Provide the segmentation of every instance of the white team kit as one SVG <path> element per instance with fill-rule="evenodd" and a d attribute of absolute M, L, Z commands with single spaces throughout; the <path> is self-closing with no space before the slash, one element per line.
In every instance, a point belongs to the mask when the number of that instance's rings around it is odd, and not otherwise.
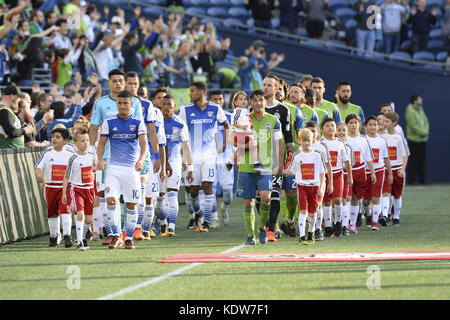
<path fill-rule="evenodd" d="M 299 151 L 294 154 L 291 161 L 291 164 L 288 170 L 295 174 L 295 181 L 297 185 L 312 186 L 318 186 L 320 182 L 320 174 L 326 172 L 324 160 L 322 154 L 318 151 L 314 150 L 308 153 Z M 314 170 L 314 168 L 319 168 L 319 170 Z"/>

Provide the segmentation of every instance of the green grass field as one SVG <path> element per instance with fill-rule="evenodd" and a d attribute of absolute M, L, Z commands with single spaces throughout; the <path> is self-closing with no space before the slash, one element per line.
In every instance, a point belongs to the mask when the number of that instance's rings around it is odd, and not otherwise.
<path fill-rule="evenodd" d="M 435 261 L 332 262 L 211 263 L 191 265 L 187 264 L 163 264 L 156 261 L 178 253 L 220 253 L 243 244 L 246 239 L 242 213 L 242 199 L 235 199 L 230 208 L 231 221 L 229 225 L 202 235 L 186 228 L 188 220 L 186 208 L 181 205 L 176 238 L 164 238 L 158 237 L 151 241 L 137 242 L 135 250 L 109 250 L 98 242 L 90 241 L 91 250 L 80 252 L 73 248 L 48 248 L 48 236 L 0 246 L 0 299 L 94 299 L 105 297 L 116 299 L 200 299 L 204 300 L 227 299 L 235 300 L 244 299 L 389 299 L 450 299 L 450 260 Z M 433 185 L 424 187 L 408 187 L 405 192 L 400 227 L 380 227 L 380 232 L 370 232 L 362 225 L 359 234 L 316 242 L 315 246 L 299 246 L 297 238 L 284 237 L 277 242 L 241 248 L 237 252 L 259 252 L 276 253 L 370 251 L 387 251 L 450 250 L 450 217 L 448 207 L 450 196 L 450 185 Z M 369 266 L 377 266 L 380 272 L 380 289 L 368 289 Z M 73 270 L 75 265 L 80 275 L 80 289 L 71 289 Z M 123 295 L 117 292 L 127 288 L 132 288 Z M 165 276 L 174 271 L 181 273 L 172 276 Z M 187 271 L 181 272 L 179 268 L 188 267 Z"/>

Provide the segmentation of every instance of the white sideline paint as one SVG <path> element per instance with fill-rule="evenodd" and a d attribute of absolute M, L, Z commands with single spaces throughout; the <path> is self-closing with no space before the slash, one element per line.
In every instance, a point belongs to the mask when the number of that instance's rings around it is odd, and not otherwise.
<path fill-rule="evenodd" d="M 180 268 L 170 272 L 148 280 L 139 284 L 126 288 L 120 290 L 111 294 L 95 299 L 97 300 L 109 300 L 129 293 L 152 284 L 157 283 L 164 280 L 182 273 L 186 271 L 201 265 L 204 263 L 192 263 L 187 266 Z M 221 252 L 222 254 L 231 253 L 236 251 L 244 247 L 245 247 L 245 243 L 240 245 Z"/>

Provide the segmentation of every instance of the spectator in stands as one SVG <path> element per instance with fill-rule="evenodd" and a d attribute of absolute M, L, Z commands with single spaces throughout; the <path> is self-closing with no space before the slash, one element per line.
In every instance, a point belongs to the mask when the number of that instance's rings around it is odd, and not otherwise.
<path fill-rule="evenodd" d="M 46 125 L 52 121 L 52 116 L 49 112 L 38 124 L 35 125 L 33 117 L 30 111 L 31 99 L 27 93 L 23 93 L 23 97 L 20 98 L 18 106 L 19 107 L 17 115 L 21 122 L 21 126 L 28 125 L 32 127 L 33 129 L 31 133 L 24 135 L 24 139 L 25 147 L 33 147 L 46 146 L 50 143 L 47 141 L 43 143 L 36 141 L 36 133 L 43 129 Z"/>
<path fill-rule="evenodd" d="M 33 127 L 26 124 L 22 126 L 20 121 L 16 114 L 18 111 L 19 98 L 24 97 L 18 88 L 14 85 L 10 85 L 3 90 L 0 102 L 0 149 L 11 148 L 25 148 L 24 135 L 32 133 Z"/>
<path fill-rule="evenodd" d="M 61 18 L 57 20 L 55 24 L 58 28 L 58 29 L 55 36 L 53 40 L 53 44 L 55 49 L 68 49 L 68 50 L 72 49 L 72 43 L 69 37 L 68 36 L 68 32 L 69 30 L 67 24 L 67 20 L 62 18 Z"/>
<path fill-rule="evenodd" d="M 144 45 L 145 36 L 142 31 L 144 27 L 144 23 L 140 23 L 137 31 L 130 32 L 129 31 L 125 37 L 125 40 L 122 46 L 121 51 L 125 62 L 123 68 L 125 73 L 132 71 L 136 72 L 140 78 L 143 76 L 143 68 L 140 59 L 136 51 Z"/>
<path fill-rule="evenodd" d="M 400 35 L 402 20 L 402 16 L 407 13 L 406 7 L 398 3 L 394 2 L 394 0 L 386 0 L 381 7 L 383 34 L 384 43 L 384 47 L 385 53 L 389 54 L 392 52 L 398 51 L 400 46 Z"/>
<path fill-rule="evenodd" d="M 299 14 L 302 10 L 302 0 L 279 0 L 280 20 L 280 24 L 279 31 L 291 34 L 296 35 L 298 34 L 299 22 Z"/>
<path fill-rule="evenodd" d="M 303 7 L 306 14 L 306 21 L 307 19 L 306 26 L 307 32 L 309 37 L 315 39 L 321 39 L 323 34 L 328 7 L 329 0 L 304 0 Z"/>
<path fill-rule="evenodd" d="M 414 53 L 416 52 L 425 50 L 428 44 L 429 36 L 431 25 L 436 23 L 437 19 L 437 7 L 432 8 L 431 14 L 426 8 L 426 0 L 417 0 L 417 7 L 412 7 L 410 17 L 408 21 L 412 24 L 412 50 Z"/>
<path fill-rule="evenodd" d="M 182 71 L 174 74 L 174 81 L 173 88 L 188 88 L 190 83 L 192 82 L 192 74 L 193 70 L 190 59 L 189 55 L 191 44 L 189 41 L 180 41 L 178 47 L 174 56 L 174 68 Z"/>
<path fill-rule="evenodd" d="M 82 111 L 81 106 L 73 104 L 67 112 L 67 115 L 71 114 L 72 115 L 69 119 L 65 117 L 65 111 L 66 107 L 65 103 L 61 101 L 51 103 L 50 110 L 54 110 L 54 120 L 48 125 L 46 130 L 47 132 L 47 137 L 51 137 L 51 132 L 54 126 L 61 123 L 68 129 L 71 128 L 81 115 Z"/>
<path fill-rule="evenodd" d="M 272 29 L 271 19 L 272 17 L 272 10 L 279 7 L 279 0 L 244 0 L 244 3 L 247 10 L 251 10 L 254 21 L 254 26 L 260 28 L 268 29 Z"/>
<path fill-rule="evenodd" d="M 368 51 L 366 52 L 362 51 L 358 51 L 357 54 L 359 56 L 370 56 L 373 51 L 375 47 L 376 33 L 375 29 L 368 25 L 369 19 L 369 14 L 367 10 L 369 6 L 375 5 L 375 0 L 357 0 L 354 5 L 354 10 L 358 12 L 355 16 L 355 20 L 357 21 L 356 40 L 358 49 Z"/>
<path fill-rule="evenodd" d="M 30 35 L 31 35 L 43 32 L 45 30 L 43 29 L 45 22 L 45 18 L 43 12 L 39 10 L 35 9 L 31 12 L 29 26 Z"/>
<path fill-rule="evenodd" d="M 444 0 L 441 6 L 441 11 L 443 16 L 442 21 L 442 30 L 444 43 L 443 45 L 443 49 L 447 51 L 449 54 L 448 56 L 450 57 L 450 0 Z"/>
<path fill-rule="evenodd" d="M 410 152 L 410 156 L 408 160 L 408 169 L 407 180 L 408 184 L 414 184 L 418 180 L 419 184 L 426 184 L 426 143 L 428 140 L 430 131 L 428 119 L 423 108 L 423 100 L 421 96 L 417 94 L 413 94 L 410 99 L 410 103 L 406 109 L 405 115 L 407 139 Z"/>
<path fill-rule="evenodd" d="M 50 25 L 56 24 L 58 17 L 56 13 L 53 9 L 52 9 L 44 12 L 44 14 L 45 20 L 47 24 L 52 24 Z"/>

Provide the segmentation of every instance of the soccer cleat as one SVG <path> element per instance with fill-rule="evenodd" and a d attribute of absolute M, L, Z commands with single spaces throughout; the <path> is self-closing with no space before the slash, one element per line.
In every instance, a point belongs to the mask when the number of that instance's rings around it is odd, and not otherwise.
<path fill-rule="evenodd" d="M 120 240 L 121 242 L 120 236 L 114 235 L 116 236 L 113 236 L 111 241 L 109 245 L 109 249 L 114 249 L 118 247 L 119 245 Z"/>
<path fill-rule="evenodd" d="M 350 233 L 350 232 L 349 230 L 345 225 L 342 229 L 342 235 L 346 236 L 351 234 Z"/>
<path fill-rule="evenodd" d="M 324 237 L 329 238 L 333 235 L 333 229 L 330 227 L 325 227 L 325 232 Z"/>
<path fill-rule="evenodd" d="M 259 242 L 262 244 L 266 244 L 268 239 L 267 236 L 265 228 L 260 228 L 259 231 Z"/>
<path fill-rule="evenodd" d="M 251 236 L 249 237 L 248 238 L 246 242 L 245 245 L 255 245 L 255 241 L 253 236 Z"/>
<path fill-rule="evenodd" d="M 268 231 L 267 234 L 267 241 L 270 242 L 277 242 L 276 238 L 275 237 L 275 233 L 271 231 Z"/>
<path fill-rule="evenodd" d="M 127 232 L 126 231 L 122 231 L 121 235 L 121 239 L 124 244 L 125 241 L 127 236 Z"/>
<path fill-rule="evenodd" d="M 89 245 L 88 244 L 88 240 L 87 239 L 83 239 L 82 244 L 83 242 L 83 246 L 87 249 L 86 250 L 90 249 Z"/>
<path fill-rule="evenodd" d="M 308 241 L 306 240 L 305 236 L 301 236 L 303 237 L 300 237 L 299 242 L 300 245 L 309 245 Z"/>
<path fill-rule="evenodd" d="M 161 225 L 160 230 L 160 236 L 162 237 L 166 237 L 167 235 L 167 225 Z"/>
<path fill-rule="evenodd" d="M 225 167 L 227 171 L 231 171 L 233 167 L 233 163 L 229 162 L 228 161 L 225 165 Z"/>
<path fill-rule="evenodd" d="M 372 223 L 370 230 L 373 231 L 379 231 L 379 229 L 377 223 Z"/>
<path fill-rule="evenodd" d="M 296 237 L 296 232 L 295 223 L 293 222 L 288 222 L 289 233 L 288 233 L 290 237 Z"/>
<path fill-rule="evenodd" d="M 212 229 L 219 228 L 220 228 L 219 220 L 215 219 L 211 222 L 210 228 L 211 227 Z"/>
<path fill-rule="evenodd" d="M 209 231 L 209 224 L 206 220 L 201 227 L 199 229 L 200 232 L 203 232 L 208 233 Z"/>
<path fill-rule="evenodd" d="M 83 242 L 79 242 L 77 245 L 77 251 L 85 251 L 88 249 L 84 246 Z"/>
<path fill-rule="evenodd" d="M 94 232 L 92 236 L 92 240 L 95 241 L 100 241 L 100 234 L 98 232 Z"/>
<path fill-rule="evenodd" d="M 113 237 L 112 235 L 108 235 L 105 241 L 102 242 L 102 245 L 110 245 L 112 241 Z"/>
<path fill-rule="evenodd" d="M 322 232 L 322 230 L 318 229 L 316 229 L 315 232 L 315 239 L 316 241 L 320 241 L 324 239 Z"/>
<path fill-rule="evenodd" d="M 155 232 L 151 229 L 149 232 L 150 239 L 151 238 L 155 238 L 156 236 Z"/>
<path fill-rule="evenodd" d="M 189 225 L 188 223 L 187 229 L 194 229 L 195 219 L 190 219 L 189 221 Z"/>
<path fill-rule="evenodd" d="M 275 237 L 276 239 L 280 239 L 281 237 L 281 233 L 278 229 L 275 233 Z"/>
<path fill-rule="evenodd" d="M 64 242 L 64 244 L 66 248 L 72 247 L 73 245 L 72 236 L 70 235 L 65 235 L 63 236 Z"/>
<path fill-rule="evenodd" d="M 57 247 L 57 237 L 50 237 L 49 240 L 49 247 Z"/>
<path fill-rule="evenodd" d="M 135 249 L 135 247 L 132 240 L 130 239 L 126 240 L 125 241 L 125 249 Z"/>
<path fill-rule="evenodd" d="M 122 239 L 119 235 L 119 239 L 117 247 L 122 247 L 123 246 L 126 238 L 125 236 L 125 239 Z"/>
<path fill-rule="evenodd" d="M 366 226 L 367 228 L 371 228 L 372 224 L 372 216 L 366 216 Z"/>
<path fill-rule="evenodd" d="M 201 224 L 200 220 L 202 216 L 202 212 L 200 212 L 195 214 L 194 223 L 194 231 L 198 232 L 200 228 L 201 230 Z"/>
<path fill-rule="evenodd" d="M 287 235 L 289 234 L 289 230 L 288 223 L 286 222 L 284 222 L 279 225 L 281 226 L 279 226 L 282 232 Z"/>
<path fill-rule="evenodd" d="M 350 224 L 349 227 L 350 234 L 351 233 L 357 234 L 358 232 L 355 225 Z"/>
<path fill-rule="evenodd" d="M 140 241 L 144 240 L 144 237 L 142 233 L 142 228 L 135 228 L 134 232 L 133 239 L 137 241 Z"/>
<path fill-rule="evenodd" d="M 152 238 L 150 236 L 150 232 L 146 231 L 143 231 L 142 233 L 144 240 L 151 240 Z"/>
<path fill-rule="evenodd" d="M 342 234 L 342 226 L 341 222 L 337 222 L 335 225 L 334 230 L 334 236 L 336 237 L 340 237 Z"/>
<path fill-rule="evenodd" d="M 314 233 L 312 232 L 308 232 L 308 237 L 306 241 L 311 245 L 315 243 Z"/>
<path fill-rule="evenodd" d="M 362 215 L 360 212 L 357 217 L 356 226 L 359 227 L 362 225 Z"/>
<path fill-rule="evenodd" d="M 388 226 L 387 222 L 388 222 L 386 217 L 382 216 L 381 216 L 378 221 L 379 223 L 380 224 L 385 227 Z"/>
<path fill-rule="evenodd" d="M 393 219 L 392 221 L 392 225 L 395 226 L 399 226 L 400 224 L 400 219 Z"/>
<path fill-rule="evenodd" d="M 93 233 L 91 232 L 91 228 L 88 228 L 87 232 L 86 230 L 86 234 L 85 239 L 92 240 Z"/>
<path fill-rule="evenodd" d="M 173 229 L 169 228 L 167 230 L 167 236 L 170 237 L 175 237 L 175 231 Z"/>

